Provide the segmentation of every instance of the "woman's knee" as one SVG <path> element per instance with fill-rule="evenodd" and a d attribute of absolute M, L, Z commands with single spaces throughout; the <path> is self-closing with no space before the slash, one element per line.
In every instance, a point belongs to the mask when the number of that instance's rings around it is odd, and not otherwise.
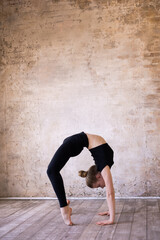
<path fill-rule="evenodd" d="M 56 174 L 57 171 L 56 166 L 49 164 L 48 168 L 47 169 L 47 174 L 49 178 L 50 176 Z"/>

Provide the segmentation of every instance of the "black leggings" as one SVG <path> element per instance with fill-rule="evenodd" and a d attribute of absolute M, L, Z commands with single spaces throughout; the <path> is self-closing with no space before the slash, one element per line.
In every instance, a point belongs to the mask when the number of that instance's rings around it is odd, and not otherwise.
<path fill-rule="evenodd" d="M 66 198 L 63 181 L 60 171 L 64 166 L 66 164 L 70 157 L 73 157 L 79 155 L 83 149 L 83 147 L 87 147 L 88 149 L 88 140 L 87 136 L 84 132 L 80 132 L 82 133 L 76 134 L 67 138 L 63 141 L 63 143 L 58 149 L 54 155 L 48 167 L 47 172 L 49 178 L 52 184 L 54 190 L 56 194 L 59 201 L 60 207 L 64 207 L 67 206 Z"/>

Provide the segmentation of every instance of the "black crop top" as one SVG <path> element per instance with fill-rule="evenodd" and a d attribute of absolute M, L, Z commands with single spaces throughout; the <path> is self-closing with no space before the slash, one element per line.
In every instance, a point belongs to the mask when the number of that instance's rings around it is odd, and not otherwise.
<path fill-rule="evenodd" d="M 97 170 L 101 172 L 102 171 L 104 167 L 108 165 L 111 168 L 114 163 L 113 158 L 114 153 L 110 146 L 106 143 L 102 144 L 94 148 L 88 150 L 90 151 L 92 156 L 93 156 L 96 166 L 97 166 Z"/>

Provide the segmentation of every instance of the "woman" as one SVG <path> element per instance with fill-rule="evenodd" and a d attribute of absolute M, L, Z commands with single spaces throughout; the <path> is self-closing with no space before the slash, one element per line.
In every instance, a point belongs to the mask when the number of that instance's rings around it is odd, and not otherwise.
<path fill-rule="evenodd" d="M 113 160 L 113 151 L 103 138 L 101 136 L 89 134 L 83 132 L 76 134 L 69 137 L 64 140 L 62 145 L 58 149 L 54 155 L 48 167 L 47 173 L 59 201 L 61 213 L 63 219 L 65 224 L 69 225 L 73 225 L 71 218 L 72 209 L 68 206 L 70 202 L 66 200 L 65 190 L 64 189 L 63 180 L 61 176 L 60 171 L 64 166 L 70 157 L 78 156 L 85 146 L 90 152 L 94 159 L 95 163 L 87 172 L 83 171 L 79 171 L 79 176 L 86 177 L 86 185 L 92 188 L 97 188 L 99 187 L 104 188 L 106 185 L 106 191 L 107 201 L 109 209 L 109 212 L 99 213 L 100 216 L 107 215 L 111 217 L 107 220 L 104 220 L 96 223 L 99 225 L 113 224 L 115 215 L 115 198 L 113 184 L 110 169 L 114 163 Z"/>

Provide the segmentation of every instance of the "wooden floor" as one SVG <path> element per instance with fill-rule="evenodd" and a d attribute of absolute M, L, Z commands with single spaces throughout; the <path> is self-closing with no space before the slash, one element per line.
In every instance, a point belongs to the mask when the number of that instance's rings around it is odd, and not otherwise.
<path fill-rule="evenodd" d="M 160 240 L 160 199 L 133 199 L 125 200 L 116 200 L 116 215 L 115 224 L 106 226 L 99 226 L 94 223 L 99 220 L 107 218 L 106 216 L 100 216 L 96 214 L 102 211 L 106 211 L 106 200 L 71 200 L 71 206 L 73 209 L 72 221 L 76 225 L 72 226 L 68 226 L 64 225 L 59 210 L 57 200 L 0 200 L 0 239 L 6 240 L 10 239 L 21 240 L 29 239 L 30 240 L 57 240 L 66 239 L 70 240 L 74 239 L 87 240 L 151 240 Z"/>

